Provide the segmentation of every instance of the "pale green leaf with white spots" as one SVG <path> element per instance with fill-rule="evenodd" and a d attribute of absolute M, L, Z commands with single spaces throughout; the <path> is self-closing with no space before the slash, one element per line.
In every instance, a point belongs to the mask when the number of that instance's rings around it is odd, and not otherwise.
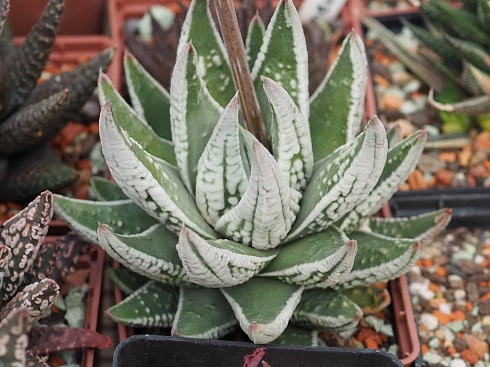
<path fill-rule="evenodd" d="M 305 189 L 308 180 L 312 174 L 314 161 L 310 135 L 304 119 L 300 113 L 294 102 L 284 88 L 270 78 L 263 77 L 263 85 L 265 93 L 271 105 L 273 113 L 271 134 L 272 136 L 272 148 L 274 157 L 278 164 L 283 175 L 291 188 L 301 191 Z"/>
<path fill-rule="evenodd" d="M 236 286 L 245 282 L 257 274 L 277 255 L 278 251 L 261 251 L 234 241 L 224 239 L 214 240 L 205 240 L 187 228 L 183 228 L 180 234 L 177 249 L 184 268 L 189 278 L 195 283 L 201 286 L 209 288 L 219 288 Z"/>
<path fill-rule="evenodd" d="M 122 191 L 116 183 L 108 179 L 98 176 L 93 176 L 90 180 L 90 193 L 96 200 L 103 201 L 128 200 L 127 196 L 122 192 Z"/>
<path fill-rule="evenodd" d="M 263 271 L 259 276 L 271 277 L 275 277 L 282 281 L 290 284 L 303 285 L 307 287 L 332 287 L 351 271 L 357 251 L 357 246 L 355 241 L 351 241 L 346 235 L 332 226 L 327 229 L 317 234 L 298 240 L 283 247 L 278 255 Z"/>
<path fill-rule="evenodd" d="M 158 162 L 124 131 L 115 124 L 111 109 L 107 103 L 102 107 L 99 125 L 99 131 L 102 149 L 107 165 L 114 179 L 126 195 L 149 214 L 158 220 L 176 233 L 180 231 L 182 224 L 184 224 L 203 236 L 212 238 L 216 235 L 200 214 L 192 197 L 186 190 L 178 175 L 173 168 Z"/>
<path fill-rule="evenodd" d="M 381 175 L 378 181 L 373 189 L 365 200 L 357 205 L 348 213 L 335 224 L 347 233 L 351 232 L 357 228 L 367 219 L 379 211 L 398 189 L 401 184 L 405 181 L 415 168 L 423 151 L 426 139 L 426 134 L 423 130 L 419 130 L 389 149 L 385 166 Z"/>
<path fill-rule="evenodd" d="M 257 12 L 251 19 L 248 27 L 247 32 L 245 43 L 246 52 L 249 69 L 252 70 L 254 64 L 260 51 L 261 46 L 265 35 L 265 26 L 262 19 Z"/>
<path fill-rule="evenodd" d="M 350 288 L 358 286 L 365 286 L 377 283 L 385 282 L 394 279 L 408 271 L 412 268 L 418 258 L 419 251 L 421 246 L 419 242 L 412 239 L 402 238 L 394 238 L 374 233 L 356 231 L 349 234 L 352 239 L 357 241 L 358 247 L 358 252 L 351 272 L 339 282 L 339 286 L 346 288 Z"/>
<path fill-rule="evenodd" d="M 178 288 L 151 280 L 143 286 L 117 304 L 106 310 L 105 314 L 115 321 L 122 324 L 134 327 L 171 327 L 174 319 L 177 308 L 179 291 Z"/>
<path fill-rule="evenodd" d="M 170 117 L 169 113 L 170 105 L 170 93 L 164 89 L 143 67 L 132 54 L 126 52 L 124 56 L 124 73 L 127 87 L 131 101 L 131 104 L 138 115 L 149 124 L 155 133 L 159 136 L 170 141 L 172 138 L 170 124 Z"/>
<path fill-rule="evenodd" d="M 128 295 L 134 292 L 140 288 L 148 282 L 148 278 L 134 272 L 126 268 L 122 267 L 114 268 L 116 267 L 112 267 L 105 270 L 107 276 L 111 279 L 115 286 L 121 290 L 124 294 Z"/>
<path fill-rule="evenodd" d="M 385 130 L 381 121 L 374 116 L 368 123 L 364 131 L 354 140 L 339 148 L 323 160 L 317 163 L 312 177 L 304 193 L 300 211 L 292 230 L 287 239 L 289 241 L 314 233 L 320 232 L 349 212 L 365 200 L 381 176 L 387 155 L 387 144 Z"/>
<path fill-rule="evenodd" d="M 224 213 L 236 206 L 246 189 L 248 183 L 247 170 L 242 160 L 243 149 L 240 139 L 240 132 L 238 112 L 238 100 L 236 95 L 224 110 L 209 140 L 199 161 L 196 182 L 196 192 L 195 196 L 197 206 L 205 220 L 211 225 L 215 225 Z"/>
<path fill-rule="evenodd" d="M 237 205 L 222 216 L 216 224 L 215 229 L 226 237 L 261 250 L 271 249 L 278 246 L 288 233 L 296 217 L 298 206 L 292 204 L 292 199 L 296 194 L 288 185 L 281 173 L 277 164 L 271 154 L 259 143 L 253 143 L 254 155 L 249 182 L 243 197 Z"/>
<path fill-rule="evenodd" d="M 259 344 L 268 343 L 278 338 L 286 328 L 290 319 L 300 300 L 303 291 L 303 287 L 287 284 L 277 280 L 265 278 L 258 278 L 256 277 L 243 284 L 234 287 L 221 289 L 232 308 L 239 322 L 242 329 L 249 337 L 253 342 Z"/>
<path fill-rule="evenodd" d="M 224 336 L 237 326 L 238 323 L 230 306 L 220 291 L 221 290 L 210 288 L 189 288 L 181 287 L 177 311 L 171 332 L 172 336 L 179 336 L 192 338 L 217 339 Z"/>
<path fill-rule="evenodd" d="M 163 226 L 158 224 L 151 227 L 142 233 L 130 235 L 120 235 L 115 233 L 108 225 L 100 224 L 97 232 L 99 245 L 113 258 L 128 269 L 146 277 L 166 284 L 182 286 L 192 284 L 186 273 L 179 258 L 176 248 L 178 241 L 178 237 Z"/>
<path fill-rule="evenodd" d="M 172 135 L 177 163 L 182 180 L 190 193 L 194 194 L 195 188 L 198 162 L 223 110 L 223 109 L 212 97 L 198 71 L 198 56 L 192 43 L 187 43 L 181 49 L 172 75 L 171 86 L 171 100 L 170 115 Z"/>
<path fill-rule="evenodd" d="M 323 159 L 339 147 L 353 140 L 360 130 L 363 115 L 367 80 L 367 61 L 363 43 L 360 37 L 352 31 L 344 41 L 338 57 L 317 89 L 310 99 L 310 122 L 311 136 L 315 161 Z"/>
<path fill-rule="evenodd" d="M 192 2 L 189 8 L 184 22 L 182 28 L 179 40 L 178 51 L 182 50 L 188 42 L 192 42 L 199 54 L 198 60 L 199 70 L 211 95 L 221 106 L 225 106 L 233 96 L 235 92 L 232 76 L 225 49 L 209 8 L 209 0 L 198 0 Z"/>
<path fill-rule="evenodd" d="M 315 330 L 327 330 L 344 331 L 352 329 L 358 324 L 362 317 L 363 313 L 360 307 L 345 296 L 339 290 L 333 289 L 313 289 L 304 291 L 302 295 L 301 300 L 296 309 L 291 320 L 291 323 Z"/>
<path fill-rule="evenodd" d="M 280 0 L 267 28 L 264 40 L 259 54 L 252 70 L 252 76 L 266 127 L 270 134 L 272 114 L 262 86 L 261 76 L 269 77 L 281 85 L 288 93 L 298 108 L 304 119 L 307 129 L 309 129 L 308 121 L 309 117 L 308 64 L 308 57 L 305 39 L 300 19 L 292 0 Z"/>

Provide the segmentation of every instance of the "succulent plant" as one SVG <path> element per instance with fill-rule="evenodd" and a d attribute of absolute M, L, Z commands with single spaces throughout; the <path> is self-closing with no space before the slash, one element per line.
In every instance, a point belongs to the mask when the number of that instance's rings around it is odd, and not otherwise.
<path fill-rule="evenodd" d="M 489 29 L 490 5 L 485 0 L 465 1 L 461 10 L 441 0 L 420 1 L 420 8 L 426 27 L 413 24 L 404 20 L 403 24 L 410 29 L 422 45 L 416 50 L 410 49 L 396 38 L 395 34 L 385 27 L 379 20 L 366 16 L 361 17 L 363 22 L 413 73 L 432 88 L 429 94 L 429 100 L 434 107 L 439 110 L 444 129 L 448 132 L 468 131 L 472 122 L 465 115 L 476 116 L 481 126 L 486 129 L 490 128 L 490 57 L 489 48 L 490 42 Z"/>
<path fill-rule="evenodd" d="M 24 202 L 32 199 L 40 192 L 47 189 L 58 190 L 73 182 L 77 177 L 77 172 L 71 167 L 63 163 L 52 150 L 48 143 L 67 122 L 74 113 L 78 112 L 92 95 L 96 87 L 99 69 L 106 70 L 112 59 L 113 49 L 108 49 L 88 62 L 70 71 L 65 72 L 40 84 L 37 83 L 46 64 L 55 41 L 56 32 L 62 16 L 64 0 L 50 0 L 39 20 L 20 46 L 15 48 L 7 26 L 5 26 L 10 6 L 9 0 L 1 0 L 0 5 L 0 81 L 0 178 L 0 200 L 7 200 Z"/>
<path fill-rule="evenodd" d="M 184 22 L 169 93 L 160 86 L 129 53 L 125 55 L 125 73 L 133 109 L 118 93 L 103 72 L 99 80 L 99 94 L 103 106 L 99 122 L 102 149 L 114 181 L 95 179 L 91 188 L 99 200 L 93 202 L 55 195 L 55 212 L 80 235 L 97 244 L 137 277 L 123 270 L 112 274 L 130 295 L 106 312 L 114 319 L 127 325 L 172 327 L 172 335 L 217 339 L 239 325 L 254 343 L 289 342 L 312 344 L 315 332 L 324 329 L 343 330 L 355 327 L 362 316 L 362 309 L 350 299 L 376 283 L 385 282 L 407 272 L 416 260 L 421 240 L 441 230 L 449 222 L 450 210 L 443 210 L 412 218 L 394 219 L 372 218 L 415 167 L 426 140 L 423 130 L 397 143 L 390 136 L 390 146 L 382 123 L 375 115 L 360 134 L 367 76 L 365 51 L 360 37 L 353 32 L 346 36 L 336 61 L 312 97 L 308 95 L 308 64 L 305 40 L 299 17 L 291 0 L 280 0 L 266 31 L 255 17 L 250 26 L 247 55 L 255 60 L 251 74 L 263 116 L 266 140 L 262 142 L 242 125 L 250 126 L 248 105 L 238 100 L 246 91 L 235 92 L 236 70 L 243 77 L 249 69 L 229 66 L 248 62 L 233 52 L 226 53 L 206 0 L 193 0 Z M 234 20 L 219 9 L 222 34 L 230 37 L 225 20 Z"/>

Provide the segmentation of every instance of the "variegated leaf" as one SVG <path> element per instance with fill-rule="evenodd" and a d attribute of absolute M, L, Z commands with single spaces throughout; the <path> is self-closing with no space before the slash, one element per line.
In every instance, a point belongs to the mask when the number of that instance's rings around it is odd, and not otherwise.
<path fill-rule="evenodd" d="M 412 238 L 417 241 L 426 242 L 430 241 L 448 225 L 451 219 L 452 209 L 443 208 L 443 209 L 438 210 L 411 217 L 395 218 L 388 218 L 372 217 L 369 222 L 369 227 L 373 232 L 396 238 Z"/>
<path fill-rule="evenodd" d="M 362 317 L 363 313 L 360 307 L 345 296 L 339 290 L 331 289 L 313 289 L 304 291 L 302 295 L 301 300 L 294 313 L 291 321 L 295 324 L 315 330 L 321 330 L 325 329 L 339 331 L 345 331 L 353 328 L 358 324 Z"/>
<path fill-rule="evenodd" d="M 356 231 L 348 235 L 358 242 L 358 252 L 351 272 L 340 281 L 340 286 L 344 288 L 350 288 L 358 286 L 365 286 L 382 282 L 386 282 L 399 276 L 407 272 L 416 262 L 421 247 L 420 242 L 410 239 L 402 238 L 398 239 L 374 233 Z"/>
<path fill-rule="evenodd" d="M 157 282 L 152 280 L 147 283 L 117 304 L 107 309 L 105 313 L 115 321 L 122 324 L 134 327 L 171 327 L 177 308 L 179 293 L 178 288 Z"/>
<path fill-rule="evenodd" d="M 463 64 L 463 73 L 462 78 L 464 82 L 465 87 L 474 95 L 479 95 L 483 94 L 490 95 L 490 74 L 482 72 L 482 71 L 468 62 L 464 61 Z"/>
<path fill-rule="evenodd" d="M 279 84 L 267 77 L 263 77 L 263 87 L 266 95 L 271 105 L 273 114 L 271 134 L 272 136 L 272 149 L 276 160 L 283 175 L 291 188 L 301 191 L 305 189 L 307 182 L 312 174 L 314 162 L 310 134 L 304 119 L 293 101 L 285 89 Z"/>
<path fill-rule="evenodd" d="M 226 237 L 251 246 L 260 250 L 270 249 L 278 246 L 288 233 L 296 217 L 297 206 L 290 203 L 295 195 L 290 188 L 282 175 L 276 162 L 266 148 L 259 143 L 253 142 L 254 156 L 248 186 L 240 202 L 232 209 L 222 216 L 216 224 L 215 229 Z"/>
<path fill-rule="evenodd" d="M 391 296 L 386 284 L 382 284 L 381 287 L 374 286 L 347 288 L 341 289 L 342 294 L 352 301 L 360 307 L 364 315 L 374 314 L 383 310 L 391 304 Z"/>
<path fill-rule="evenodd" d="M 482 71 L 486 73 L 490 73 L 490 59 L 488 51 L 484 46 L 466 39 L 460 39 L 452 37 L 445 35 L 445 37 L 449 42 L 465 60 L 476 67 Z M 486 35 L 489 39 L 490 41 L 490 37 Z"/>
<path fill-rule="evenodd" d="M 176 247 L 178 240 L 177 236 L 161 225 L 155 225 L 141 233 L 132 235 L 122 235 L 116 234 L 108 225 L 100 224 L 97 232 L 100 246 L 113 258 L 128 269 L 146 277 L 167 284 L 180 286 L 192 284 L 190 280 L 186 274 L 178 255 Z"/>
<path fill-rule="evenodd" d="M 115 286 L 121 290 L 124 293 L 128 295 L 134 292 L 140 288 L 148 282 L 148 278 L 122 267 L 117 268 L 110 268 L 105 270 L 109 278 L 113 281 Z"/>
<path fill-rule="evenodd" d="M 219 288 L 236 286 L 245 282 L 257 274 L 277 255 L 278 251 L 261 251 L 234 241 L 224 239 L 214 240 L 205 240 L 190 230 L 184 227 L 181 231 L 177 248 L 180 259 L 189 278 L 195 283 L 201 286 L 209 288 Z"/>
<path fill-rule="evenodd" d="M 312 233 L 320 232 L 348 213 L 365 200 L 377 182 L 383 170 L 387 155 L 387 144 L 385 130 L 381 121 L 375 115 L 368 123 L 364 132 L 351 142 L 337 149 L 322 161 L 317 162 L 313 176 L 304 192 L 300 211 L 291 232 L 286 240 L 290 241 Z"/>
<path fill-rule="evenodd" d="M 100 104 L 103 105 L 108 101 L 112 110 L 114 122 L 125 131 L 145 149 L 148 153 L 165 161 L 173 165 L 177 164 L 174 151 L 174 147 L 171 141 L 164 139 L 157 135 L 144 119 L 138 115 L 128 103 L 124 99 L 115 88 L 107 75 L 101 73 L 99 77 L 98 87 Z"/>
<path fill-rule="evenodd" d="M 118 233 L 123 234 L 132 234 L 139 233 L 158 223 L 156 219 L 150 216 L 130 199 L 109 201 L 93 201 L 76 199 L 55 194 L 54 208 L 57 215 L 68 225 L 87 241 L 98 244 L 97 231 L 100 222 L 108 225 Z"/>
<path fill-rule="evenodd" d="M 198 71 L 198 56 L 192 43 L 188 43 L 182 47 L 177 59 L 176 65 L 173 71 L 171 83 L 171 102 L 170 115 L 172 135 L 172 139 L 175 146 L 175 153 L 181 178 L 190 193 L 194 194 L 198 162 L 222 112 L 223 108 L 214 100 Z M 201 3 L 206 0 L 196 0 L 195 4 Z"/>
<path fill-rule="evenodd" d="M 0 244 L 0 289 L 2 289 L 3 283 L 3 279 L 7 276 L 9 275 L 8 268 L 8 264 L 10 261 L 12 257 L 11 249 L 7 246 L 3 244 Z"/>
<path fill-rule="evenodd" d="M 105 178 L 97 176 L 93 176 L 90 180 L 90 194 L 94 196 L 96 200 L 103 201 L 109 201 L 124 200 L 128 199 L 127 197 L 115 182 Z"/>
<path fill-rule="evenodd" d="M 403 140 L 403 132 L 400 125 L 401 124 L 395 123 L 393 124 L 387 128 L 386 132 L 388 144 L 389 150 Z"/>
<path fill-rule="evenodd" d="M 304 328 L 289 324 L 280 336 L 271 343 L 275 345 L 297 345 L 312 346 L 317 347 L 319 338 L 317 330 L 309 330 Z"/>
<path fill-rule="evenodd" d="M 99 125 L 99 131 L 103 153 L 112 176 L 124 193 L 149 214 L 176 232 L 180 231 L 182 223 L 191 228 L 202 236 L 209 237 L 214 237 L 214 232 L 200 214 L 191 195 L 186 190 L 176 171 L 167 165 L 157 163 L 142 147 L 115 124 L 109 105 L 107 103 L 102 107 Z"/>
<path fill-rule="evenodd" d="M 351 32 L 345 39 L 339 52 L 338 57 L 310 99 L 310 121 L 311 137 L 315 161 L 319 161 L 341 146 L 353 140 L 360 131 L 364 108 L 367 80 L 367 61 L 363 42 L 356 33 Z"/>
<path fill-rule="evenodd" d="M 423 151 L 426 140 L 426 132 L 420 129 L 393 147 L 388 151 L 386 163 L 384 167 L 383 172 L 373 189 L 365 200 L 357 205 L 335 224 L 347 233 L 356 229 L 368 218 L 379 211 L 398 189 L 401 184 L 405 181 L 415 168 Z"/>
<path fill-rule="evenodd" d="M 265 26 L 262 19 L 257 12 L 250 21 L 246 36 L 245 45 L 249 69 L 252 70 L 254 64 L 260 51 L 260 48 L 263 42 L 265 35 Z"/>
<path fill-rule="evenodd" d="M 32 266 L 29 270 L 24 277 L 24 286 L 34 283 L 41 280 L 45 278 L 50 278 L 52 279 L 51 275 L 55 269 L 59 258 L 60 258 L 62 246 L 61 238 L 56 238 L 56 241 L 45 241 L 40 247 L 38 253 L 34 262 Z"/>
<path fill-rule="evenodd" d="M 307 287 L 330 287 L 336 284 L 345 276 L 350 272 L 357 252 L 357 246 L 355 241 L 351 241 L 344 233 L 332 226 L 322 232 L 299 240 L 284 246 L 278 255 L 263 271 L 259 276 L 276 277 L 282 281 L 290 284 L 303 285 Z"/>
<path fill-rule="evenodd" d="M 221 289 L 232 308 L 235 315 L 239 322 L 242 329 L 249 337 L 253 342 L 259 344 L 271 342 L 280 336 L 287 326 L 289 321 L 301 298 L 303 287 L 287 284 L 277 280 L 264 278 L 258 278 L 256 277 L 243 284 L 234 287 Z"/>
<path fill-rule="evenodd" d="M 2 287 L 0 290 L 0 304 L 10 299 L 17 291 L 19 286 L 23 283 L 25 274 L 29 271 L 33 264 L 46 235 L 53 215 L 53 196 L 50 191 L 45 191 L 38 196 L 21 211 L 4 223 L 0 231 L 0 243 L 9 247 L 11 251 L 11 257 L 7 267 L 8 276 L 3 279 Z"/>
<path fill-rule="evenodd" d="M 246 189 L 248 182 L 247 170 L 242 158 L 243 150 L 240 141 L 240 133 L 238 113 L 238 99 L 237 94 L 224 110 L 203 152 L 198 165 L 196 183 L 196 204 L 205 220 L 212 225 L 216 224 L 223 214 L 235 206 L 242 197 Z"/>
<path fill-rule="evenodd" d="M 198 60 L 199 68 L 199 72 L 202 76 L 209 92 L 213 97 L 221 106 L 225 106 L 233 96 L 235 92 L 233 81 L 224 46 L 211 14 L 209 7 L 209 0 L 193 0 L 188 10 L 186 18 L 183 24 L 179 40 L 178 53 L 182 50 L 188 42 L 192 41 L 199 54 Z"/>
<path fill-rule="evenodd" d="M 20 308 L 12 311 L 8 317 L 0 321 L 0 361 L 3 366 L 26 366 L 26 354 L 25 352 L 28 345 L 28 331 L 29 327 L 28 322 L 28 312 L 24 309 Z"/>
<path fill-rule="evenodd" d="M 308 55 L 300 18 L 292 0 L 280 0 L 267 28 L 264 40 L 252 71 L 252 75 L 266 126 L 266 130 L 270 133 L 272 116 L 268 102 L 261 85 L 261 76 L 269 77 L 281 85 L 291 97 L 304 119 L 307 131 L 309 128 L 308 121 L 309 117 L 308 64 Z"/>
<path fill-rule="evenodd" d="M 134 56 L 127 52 L 124 54 L 124 74 L 132 106 L 138 115 L 149 124 L 155 133 L 159 136 L 169 141 L 172 139 L 170 124 L 170 117 L 169 113 L 170 107 L 170 95 L 143 67 Z"/>
<path fill-rule="evenodd" d="M 237 326 L 238 323 L 232 310 L 225 298 L 218 289 L 208 288 L 188 288 L 182 287 L 180 290 L 178 306 L 171 332 L 172 336 L 178 336 L 207 339 L 217 339 L 225 335 Z"/>

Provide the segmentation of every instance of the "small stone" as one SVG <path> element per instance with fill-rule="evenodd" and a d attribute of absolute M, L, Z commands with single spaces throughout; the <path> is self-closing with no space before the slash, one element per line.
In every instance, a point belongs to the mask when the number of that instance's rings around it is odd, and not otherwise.
<path fill-rule="evenodd" d="M 479 299 L 479 292 L 478 285 L 475 283 L 471 282 L 467 284 L 465 288 L 467 295 L 468 300 L 472 303 L 477 303 Z"/>
<path fill-rule="evenodd" d="M 483 274 L 483 268 L 474 262 L 473 259 L 469 260 L 463 259 L 464 260 L 460 260 L 457 262 L 457 266 L 465 273 L 469 275 Z"/>
<path fill-rule="evenodd" d="M 457 321 L 449 322 L 447 325 L 448 328 L 455 333 L 463 331 L 465 327 L 465 323 L 466 324 L 464 320 L 459 320 Z"/>
<path fill-rule="evenodd" d="M 473 351 L 469 349 L 466 349 L 461 352 L 461 357 L 466 361 L 469 363 L 474 365 L 479 359 L 477 354 Z"/>
<path fill-rule="evenodd" d="M 479 314 L 482 316 L 489 315 L 490 313 L 490 298 L 488 298 L 483 301 L 479 303 Z"/>
<path fill-rule="evenodd" d="M 446 314 L 450 314 L 451 312 L 451 305 L 447 303 L 443 303 L 439 304 L 439 307 L 438 307 L 441 312 L 442 313 Z"/>
<path fill-rule="evenodd" d="M 433 338 L 429 340 L 428 346 L 431 348 L 438 349 L 440 345 L 440 340 L 436 338 Z"/>
<path fill-rule="evenodd" d="M 427 313 L 423 313 L 420 318 L 420 322 L 429 330 L 434 330 L 438 327 L 438 323 L 439 324 L 437 319 L 434 315 Z"/>
<path fill-rule="evenodd" d="M 463 287 L 464 283 L 463 279 L 461 276 L 454 274 L 452 274 L 448 276 L 448 278 L 449 286 L 452 288 L 459 289 Z"/>
<path fill-rule="evenodd" d="M 453 344 L 453 345 L 457 352 L 461 352 L 463 350 L 468 348 L 468 345 L 465 340 L 462 337 L 458 337 L 454 339 Z"/>
<path fill-rule="evenodd" d="M 466 296 L 466 294 L 465 290 L 461 289 L 456 289 L 453 294 L 454 295 L 454 299 L 458 301 L 461 300 L 465 300 Z"/>
<path fill-rule="evenodd" d="M 463 337 L 464 339 L 468 345 L 468 349 L 469 349 L 477 354 L 479 359 L 483 359 L 486 353 L 488 353 L 489 349 L 489 348 L 488 344 L 484 341 L 473 335 L 468 334 L 464 334 Z"/>
<path fill-rule="evenodd" d="M 457 358 L 459 359 L 454 359 L 450 362 L 449 367 L 465 367 L 467 366 L 465 361 L 462 359 Z"/>
<path fill-rule="evenodd" d="M 423 355 L 423 360 L 429 364 L 431 365 L 442 361 L 442 356 L 441 356 L 438 354 L 431 351 Z"/>

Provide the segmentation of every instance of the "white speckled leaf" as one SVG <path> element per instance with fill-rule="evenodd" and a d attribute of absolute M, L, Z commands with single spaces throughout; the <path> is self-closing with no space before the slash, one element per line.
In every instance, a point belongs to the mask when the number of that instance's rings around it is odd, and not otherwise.
<path fill-rule="evenodd" d="M 100 224 L 97 232 L 99 245 L 113 258 L 130 270 L 146 277 L 166 284 L 175 285 L 190 285 L 191 281 L 187 276 L 178 255 L 176 248 L 178 237 L 163 226 L 161 225 L 155 225 L 141 233 L 130 235 L 120 235 L 115 233 L 108 225 Z"/>
<path fill-rule="evenodd" d="M 248 182 L 247 171 L 242 159 L 242 154 L 238 113 L 238 100 L 236 95 L 224 110 L 199 161 L 196 183 L 196 204 L 205 220 L 214 226 L 221 216 L 237 204 L 245 192 Z"/>
<path fill-rule="evenodd" d="M 278 338 L 287 326 L 289 321 L 301 298 L 303 287 L 287 284 L 277 280 L 256 277 L 243 284 L 234 287 L 221 289 L 232 308 L 239 322 L 242 329 L 249 337 L 253 342 L 259 344 L 268 343 Z"/>
<path fill-rule="evenodd" d="M 292 230 L 287 239 L 289 241 L 313 233 L 319 232 L 335 222 L 365 200 L 377 182 L 383 170 L 387 154 L 387 144 L 385 130 L 382 123 L 377 117 L 373 117 L 368 123 L 364 132 L 351 142 L 339 148 L 315 166 L 314 174 L 304 193 L 299 214 Z"/>
<path fill-rule="evenodd" d="M 3 366 L 26 366 L 26 357 L 25 348 L 27 348 L 28 342 L 28 331 L 30 328 L 28 324 L 28 312 L 24 309 L 15 309 L 7 318 L 0 320 L 0 349 L 2 353 L 0 358 Z M 25 349 L 18 350 L 23 347 Z"/>
<path fill-rule="evenodd" d="M 358 228 L 365 219 L 370 217 L 376 213 L 381 209 L 385 202 L 389 200 L 399 187 L 405 181 L 415 168 L 423 151 L 426 139 L 426 132 L 419 130 L 396 145 L 389 149 L 385 166 L 379 179 L 372 191 L 365 200 L 357 205 L 345 216 L 335 224 L 348 233 Z"/>
<path fill-rule="evenodd" d="M 0 244 L 0 289 L 2 289 L 3 284 L 3 280 L 8 274 L 7 267 L 12 257 L 11 250 L 9 247 L 3 244 Z"/>
<path fill-rule="evenodd" d="M 116 183 L 109 179 L 98 176 L 93 176 L 90 180 L 90 194 L 98 201 L 106 201 L 125 200 L 129 198 L 125 195 Z"/>
<path fill-rule="evenodd" d="M 213 19 L 209 6 L 209 0 L 193 0 L 187 12 L 186 18 L 182 26 L 178 48 L 179 52 L 184 48 L 187 43 L 191 41 L 199 53 L 198 61 L 199 67 L 199 72 L 202 76 L 210 93 L 213 97 L 221 106 L 225 106 L 233 96 L 235 94 L 235 90 L 226 52 L 222 41 Z"/>
<path fill-rule="evenodd" d="M 187 43 L 182 48 L 178 56 L 171 80 L 171 103 L 170 114 L 172 134 L 172 138 L 175 148 L 175 153 L 181 178 L 190 193 L 194 195 L 198 162 L 221 114 L 223 109 L 211 96 L 198 71 L 198 57 L 195 49 L 191 43 Z"/>
<path fill-rule="evenodd" d="M 408 272 L 416 263 L 421 246 L 419 242 L 412 239 L 402 238 L 394 238 L 374 233 L 355 231 L 348 236 L 357 241 L 358 245 L 358 252 L 352 269 L 350 273 L 339 282 L 340 286 L 344 288 L 350 288 L 358 286 L 365 286 L 377 283 L 386 282 Z"/>
<path fill-rule="evenodd" d="M 180 234 L 177 249 L 184 268 L 189 278 L 195 283 L 201 286 L 209 288 L 221 288 L 234 286 L 245 282 L 257 274 L 277 255 L 277 251 L 261 251 L 234 241 L 224 239 L 214 240 L 205 240 L 190 230 L 184 227 Z"/>
<path fill-rule="evenodd" d="M 271 105 L 273 113 L 272 126 L 271 132 L 272 138 L 272 148 L 274 157 L 278 164 L 282 174 L 286 179 L 290 187 L 296 190 L 304 190 L 313 170 L 313 154 L 309 129 L 306 128 L 306 124 L 294 102 L 284 88 L 270 78 L 263 77 L 263 85 L 265 93 Z"/>
<path fill-rule="evenodd" d="M 203 236 L 208 238 L 216 236 L 214 232 L 204 220 L 200 214 L 191 195 L 186 190 L 177 173 L 170 167 L 164 164 L 159 164 L 136 142 L 116 125 L 109 105 L 107 103 L 102 107 L 99 125 L 102 149 L 105 159 L 113 178 L 126 195 L 149 214 L 171 229 L 178 233 L 184 224 Z"/>
<path fill-rule="evenodd" d="M 308 64 L 308 55 L 301 21 L 292 0 L 280 0 L 267 28 L 265 37 L 256 61 L 252 70 L 252 75 L 266 126 L 266 130 L 270 132 L 272 118 L 270 108 L 262 87 L 261 77 L 266 76 L 277 82 L 288 92 L 304 119 L 307 129 L 309 129 L 308 121 L 309 117 Z"/>
<path fill-rule="evenodd" d="M 265 26 L 262 19 L 257 12 L 250 21 L 245 42 L 245 46 L 249 68 L 251 71 L 260 51 L 261 46 L 265 35 Z"/>
<path fill-rule="evenodd" d="M 271 154 L 259 143 L 253 142 L 254 156 L 249 182 L 245 193 L 237 206 L 224 214 L 216 224 L 215 229 L 226 237 L 251 246 L 260 250 L 270 249 L 278 246 L 288 233 L 296 216 L 297 205 L 292 205 L 292 199 L 294 195 L 281 174 L 278 166 Z"/>
<path fill-rule="evenodd" d="M 360 130 L 363 115 L 367 81 L 367 63 L 364 46 L 360 37 L 352 31 L 344 41 L 338 57 L 317 89 L 310 99 L 310 122 L 311 136 L 315 161 L 319 161 L 339 147 L 353 140 Z"/>
<path fill-rule="evenodd" d="M 351 271 L 357 251 L 357 246 L 356 242 L 351 240 L 342 232 L 333 226 L 319 233 L 299 240 L 284 246 L 277 257 L 264 269 L 260 276 L 275 277 L 282 281 L 290 284 L 303 285 L 307 287 L 332 287 Z"/>

